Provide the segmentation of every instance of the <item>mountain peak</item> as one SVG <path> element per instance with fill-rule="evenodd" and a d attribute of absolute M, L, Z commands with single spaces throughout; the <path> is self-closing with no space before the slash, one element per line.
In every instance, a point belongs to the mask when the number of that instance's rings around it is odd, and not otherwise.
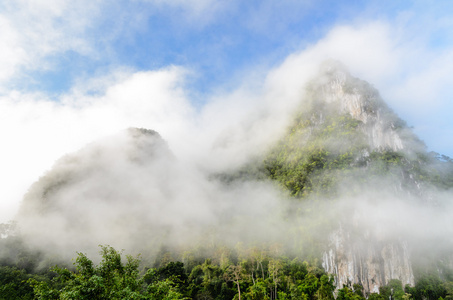
<path fill-rule="evenodd" d="M 344 65 L 336 61 L 327 61 L 321 65 L 319 73 L 317 77 L 308 84 L 308 100 L 315 109 L 312 113 L 317 114 L 322 117 L 328 114 L 345 114 L 360 122 L 359 127 L 367 137 L 368 143 L 371 149 L 380 150 L 388 149 L 395 151 L 416 149 L 416 151 L 424 151 L 425 146 L 412 132 L 405 122 L 396 115 L 383 100 L 376 89 L 372 85 L 365 81 L 352 76 Z M 407 147 L 409 143 L 411 147 Z"/>
<path fill-rule="evenodd" d="M 127 224 L 138 232 L 149 225 L 149 216 L 144 215 L 147 210 L 151 211 L 161 200 L 161 195 L 167 192 L 162 188 L 169 177 L 175 164 L 175 159 L 166 143 L 156 131 L 139 128 L 130 128 L 91 143 L 76 152 L 65 155 L 56 162 L 53 167 L 33 184 L 25 195 L 17 217 L 22 235 L 32 244 L 53 248 L 64 247 L 71 249 L 73 243 L 77 242 L 80 247 L 86 247 L 92 240 L 83 238 L 83 233 L 89 233 L 97 243 L 105 241 L 109 243 L 120 240 L 124 242 L 134 240 L 122 230 L 122 225 Z"/>
<path fill-rule="evenodd" d="M 375 180 L 386 180 L 398 191 L 405 193 L 419 194 L 423 189 L 419 187 L 424 184 L 445 185 L 437 167 L 439 162 L 428 153 L 424 144 L 406 124 L 406 122 L 397 116 L 381 97 L 376 89 L 366 81 L 353 77 L 341 63 L 328 61 L 321 65 L 318 75 L 307 84 L 306 92 L 299 111 L 283 137 L 269 152 L 264 162 L 264 167 L 269 177 L 278 181 L 295 196 L 302 197 L 320 193 L 325 196 L 325 191 L 334 197 L 343 180 L 348 179 L 350 185 L 357 185 L 357 190 L 361 190 Z"/>

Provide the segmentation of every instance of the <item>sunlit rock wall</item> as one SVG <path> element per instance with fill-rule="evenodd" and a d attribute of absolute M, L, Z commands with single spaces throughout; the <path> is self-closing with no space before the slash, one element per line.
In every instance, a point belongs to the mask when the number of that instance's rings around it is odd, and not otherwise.
<path fill-rule="evenodd" d="M 346 285 L 352 287 L 353 283 L 362 285 L 366 294 L 375 293 L 379 292 L 379 287 L 387 284 L 392 279 L 400 279 L 403 285 L 409 284 L 414 286 L 414 277 L 411 265 L 411 259 L 407 243 L 401 240 L 391 241 L 379 241 L 367 235 L 352 237 L 351 232 L 341 228 L 330 235 L 330 242 L 329 249 L 323 253 L 323 257 L 322 264 L 327 273 L 333 274 L 337 288 L 341 288 Z"/>
<path fill-rule="evenodd" d="M 327 103 L 332 103 L 337 104 L 343 113 L 348 113 L 354 118 L 363 122 L 363 129 L 369 140 L 369 145 L 375 149 L 391 149 L 395 151 L 403 149 L 403 142 L 401 136 L 405 134 L 404 129 L 399 123 L 401 121 L 387 106 L 380 98 L 379 94 L 372 86 L 365 82 L 351 77 L 347 72 L 340 69 L 336 69 L 329 74 L 328 83 L 324 85 L 322 89 L 324 98 Z"/>

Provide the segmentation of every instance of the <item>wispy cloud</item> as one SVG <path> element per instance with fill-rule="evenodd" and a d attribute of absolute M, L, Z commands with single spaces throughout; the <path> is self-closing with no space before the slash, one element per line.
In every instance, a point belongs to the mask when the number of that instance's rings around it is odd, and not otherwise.
<path fill-rule="evenodd" d="M 48 99 L 46 95 L 12 92 L 0 98 L 0 134 L 4 140 L 0 158 L 1 164 L 4 166 L 0 172 L 0 180 L 9 183 L 1 188 L 1 219 L 11 218 L 28 186 L 46 170 L 50 168 L 54 161 L 66 153 L 75 151 L 82 146 L 98 138 L 132 126 L 151 128 L 161 131 L 162 134 L 171 136 L 181 128 L 192 111 L 179 84 L 182 78 L 182 70 L 175 68 L 163 70 L 120 75 L 114 82 L 108 80 L 109 84 L 96 95 L 87 94 L 76 89 L 56 101 Z M 101 79 L 96 81 L 101 85 Z"/>
<path fill-rule="evenodd" d="M 215 148 L 219 156 L 231 157 L 229 150 L 243 155 L 273 140 L 267 136 L 272 131 L 271 137 L 285 127 L 286 117 L 298 104 L 303 94 L 303 86 L 322 60 L 332 58 L 344 62 L 353 75 L 367 80 L 379 89 L 383 97 L 421 136 L 432 150 L 453 155 L 453 147 L 448 137 L 453 134 L 450 119 L 452 90 L 453 50 L 452 25 L 448 1 L 438 1 L 435 5 L 418 2 L 413 5 L 392 7 L 396 11 L 388 11 L 381 5 L 348 8 L 339 6 L 338 11 L 347 13 L 349 20 L 335 14 L 335 10 L 328 10 L 329 14 L 314 2 L 286 1 L 282 7 L 271 1 L 245 7 L 238 1 L 227 2 L 210 0 L 192 1 L 122 1 L 112 4 L 105 1 L 34 1 L 22 0 L 5 3 L 0 10 L 0 66 L 0 132 L 3 139 L 0 160 L 0 180 L 11 183 L 0 190 L 2 220 L 11 218 L 28 186 L 61 155 L 70 152 L 99 137 L 130 126 L 145 127 L 157 130 L 173 145 L 178 155 L 200 160 L 208 149 Z M 58 69 L 63 72 L 65 67 L 77 70 L 67 90 L 56 96 L 35 86 L 33 91 L 21 88 L 24 82 L 43 80 L 32 72 Z M 193 104 L 198 93 L 190 83 L 212 65 L 216 66 L 208 73 L 214 77 L 228 69 L 233 75 L 217 77 L 229 82 L 207 81 L 215 87 L 205 88 L 211 94 L 202 93 L 205 105 Z M 149 57 L 139 68 L 128 59 L 137 52 L 165 56 L 168 49 L 175 49 L 171 60 Z M 87 60 L 83 66 L 60 65 L 60 58 L 71 50 Z M 140 40 L 157 40 L 174 36 L 167 48 L 156 42 L 141 49 Z M 272 32 L 271 42 L 253 43 L 252 36 Z M 172 21 L 164 26 L 168 32 L 158 31 L 161 20 Z M 211 158 L 210 164 L 226 164 L 230 161 Z M 194 37 L 205 37 L 200 43 L 189 42 Z M 200 32 L 187 40 L 182 37 L 191 32 Z M 175 63 L 184 64 L 186 68 L 167 66 Z M 308 23 L 298 22 L 299 15 L 306 19 Z M 271 58 L 273 63 L 262 62 L 262 58 Z M 340 23 L 323 20 L 331 17 Z M 261 60 L 252 60 L 261 54 Z M 123 49 L 118 45 L 130 45 Z"/>
<path fill-rule="evenodd" d="M 49 58 L 56 55 L 60 55 L 66 51 L 74 51 L 86 55 L 92 51 L 92 47 L 86 38 L 86 33 L 94 22 L 100 11 L 98 6 L 90 1 L 69 2 L 65 1 L 35 1 L 22 0 L 4 3 L 0 11 L 0 21 L 2 25 L 0 30 L 2 38 L 0 45 L 2 53 L 6 53 L 0 59 L 1 68 L 0 75 L 0 82 L 2 86 L 21 75 L 28 80 L 33 80 L 33 78 L 27 78 L 26 73 L 35 70 L 44 70 L 54 67 Z"/>

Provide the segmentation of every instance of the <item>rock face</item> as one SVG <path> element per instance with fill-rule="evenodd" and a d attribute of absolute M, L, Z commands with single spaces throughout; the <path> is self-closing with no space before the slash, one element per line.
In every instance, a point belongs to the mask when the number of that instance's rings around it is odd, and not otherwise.
<path fill-rule="evenodd" d="M 426 150 L 425 146 L 405 123 L 384 102 L 376 89 L 366 82 L 350 75 L 343 66 L 335 62 L 328 62 L 321 66 L 319 75 L 308 83 L 300 108 L 287 132 L 265 158 L 263 168 L 266 175 L 288 190 L 292 196 L 302 201 L 323 202 L 335 212 L 324 213 L 329 209 L 319 208 L 329 229 L 320 234 L 328 240 L 324 242 L 323 265 L 326 271 L 334 275 L 338 288 L 359 283 L 367 294 L 378 291 L 380 286 L 386 285 L 392 279 L 398 279 L 404 284 L 414 284 L 411 254 L 414 250 L 415 241 L 420 235 L 415 237 L 414 228 L 420 226 L 416 216 L 423 217 L 421 211 L 443 201 L 438 190 L 452 188 L 453 164 L 445 165 Z"/>
<path fill-rule="evenodd" d="M 378 91 L 366 82 L 353 77 L 339 63 L 329 62 L 324 65 L 321 71 L 321 80 L 315 83 L 313 88 L 317 90 L 317 101 L 322 101 L 333 107 L 340 113 L 347 113 L 353 118 L 361 122 L 362 129 L 368 140 L 368 144 L 371 149 L 390 149 L 394 151 L 408 149 L 407 142 L 411 142 L 411 149 L 419 150 L 424 149 L 424 146 L 407 127 L 404 121 L 398 118 L 380 97 Z"/>
<path fill-rule="evenodd" d="M 322 67 L 319 78 L 312 82 L 308 95 L 311 101 L 311 127 L 310 132 L 314 132 L 328 122 L 330 127 L 339 121 L 328 121 L 334 115 L 345 115 L 357 122 L 351 134 L 358 138 L 351 138 L 339 131 L 330 139 L 335 140 L 335 144 L 340 145 L 342 140 L 347 142 L 350 146 L 344 146 L 339 155 L 352 153 L 353 158 L 345 168 L 362 172 L 362 178 L 378 173 L 370 166 L 382 164 L 386 166 L 385 170 L 393 170 L 394 174 L 390 184 L 396 192 L 403 193 L 422 194 L 419 178 L 412 170 L 416 166 L 422 170 L 417 154 L 426 153 L 424 145 L 385 103 L 380 97 L 376 89 L 367 83 L 351 76 L 341 64 L 329 62 Z M 392 279 L 399 279 L 402 283 L 414 285 L 414 278 L 409 243 L 401 238 L 384 239 L 374 232 L 361 228 L 361 224 L 354 223 L 342 226 L 330 234 L 328 246 L 323 255 L 322 264 L 326 271 L 334 275 L 337 288 L 358 284 L 362 285 L 365 293 L 379 292 L 379 287 L 385 285 Z M 383 158 L 385 153 L 393 155 L 399 162 L 394 164 Z M 380 159 L 377 163 L 371 154 Z M 358 186 L 359 190 L 367 188 Z M 385 178 L 380 173 L 379 178 Z"/>
<path fill-rule="evenodd" d="M 366 236 L 351 238 L 351 233 L 341 228 L 330 235 L 330 249 L 324 252 L 322 265 L 327 272 L 334 275 L 335 283 L 338 289 L 344 286 L 352 286 L 352 284 L 361 284 L 366 294 L 375 293 L 379 293 L 379 287 L 387 284 L 392 279 L 400 279 L 403 285 L 409 284 L 414 286 L 414 277 L 411 264 L 412 264 L 410 256 L 407 242 L 400 240 L 381 242 Z"/>

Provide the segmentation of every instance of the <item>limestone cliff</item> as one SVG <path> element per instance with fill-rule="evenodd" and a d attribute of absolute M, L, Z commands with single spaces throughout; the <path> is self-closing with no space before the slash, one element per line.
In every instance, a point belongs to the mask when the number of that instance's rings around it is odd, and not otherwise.
<path fill-rule="evenodd" d="M 406 125 L 387 105 L 381 98 L 377 90 L 368 83 L 357 78 L 352 77 L 345 68 L 345 67 L 335 62 L 327 62 L 322 66 L 319 77 L 311 83 L 310 88 L 312 92 L 310 96 L 315 98 L 314 101 L 320 101 L 330 106 L 329 110 L 335 110 L 339 113 L 344 113 L 349 115 L 354 119 L 360 122 L 360 126 L 367 139 L 368 145 L 371 150 L 378 149 L 389 149 L 396 151 L 404 149 L 411 152 L 418 151 L 423 151 L 425 147 L 410 130 Z"/>
<path fill-rule="evenodd" d="M 362 179 L 378 174 L 377 178 L 387 183 L 380 188 L 388 193 L 384 196 L 375 193 L 376 201 L 384 201 L 384 197 L 401 201 L 412 201 L 428 206 L 437 205 L 435 198 L 431 192 L 436 188 L 449 186 L 437 178 L 443 177 L 439 167 L 439 162 L 426 152 L 425 146 L 404 122 L 390 109 L 371 85 L 350 75 L 340 64 L 328 63 L 323 68 L 319 79 L 313 83 L 311 95 L 315 101 L 323 103 L 326 109 L 314 113 L 330 114 L 334 111 L 345 114 L 358 121 L 356 135 L 362 134 L 363 143 L 348 167 L 362 175 L 358 189 L 359 194 L 365 192 L 369 187 L 376 188 L 371 180 Z M 338 288 L 356 283 L 362 285 L 366 294 L 379 291 L 379 287 L 387 284 L 392 279 L 399 279 L 403 285 L 414 285 L 413 259 L 411 253 L 416 243 L 407 240 L 397 222 L 388 224 L 393 227 L 394 235 L 382 234 L 372 226 L 365 226 L 363 221 L 376 212 L 352 210 L 351 215 L 362 214 L 361 221 L 340 221 L 340 227 L 330 234 L 328 245 L 323 255 L 323 265 L 326 271 L 333 274 Z M 356 162 L 365 161 L 363 166 Z M 340 134 L 336 139 L 342 139 Z"/>
<path fill-rule="evenodd" d="M 377 91 L 368 83 L 352 77 L 339 64 L 326 64 L 322 73 L 322 84 L 316 83 L 314 88 L 317 92 L 318 97 L 317 101 L 323 101 L 341 113 L 347 114 L 359 122 L 359 127 L 366 141 L 362 157 L 366 159 L 371 152 L 393 151 L 395 153 L 399 152 L 405 161 L 409 161 L 417 153 L 424 151 L 424 146 L 409 129 L 404 122 L 393 113 L 380 97 Z M 363 286 L 365 293 L 379 292 L 379 287 L 387 284 L 390 279 L 399 279 L 404 284 L 414 285 L 414 276 L 408 243 L 402 238 L 390 240 L 377 238 L 373 232 L 358 232 L 357 228 L 361 224 L 355 224 L 355 228 L 339 228 L 330 234 L 328 248 L 323 255 L 323 266 L 326 271 L 334 275 L 337 288 L 341 288 L 345 285 L 359 284 Z M 409 174 L 402 162 L 400 169 L 402 176 L 398 178 L 396 186 L 401 189 L 403 180 L 413 186 L 420 188 L 413 174 Z"/>
<path fill-rule="evenodd" d="M 352 76 L 340 63 L 328 62 L 321 67 L 319 75 L 308 84 L 303 104 L 288 132 L 272 150 L 264 162 L 269 177 L 276 180 L 296 198 L 332 201 L 336 205 L 346 198 L 350 207 L 332 213 L 339 226 L 334 226 L 326 242 L 322 260 L 325 270 L 334 275 L 338 289 L 346 285 L 361 284 L 367 294 L 378 291 L 380 286 L 385 285 L 392 279 L 399 279 L 404 284 L 414 284 L 410 244 L 397 226 L 402 225 L 394 220 L 371 219 L 373 205 L 385 203 L 389 212 L 393 210 L 393 202 L 400 202 L 402 206 L 410 207 L 410 201 L 432 205 L 435 201 L 431 193 L 434 188 L 452 186 L 444 179 L 438 160 L 426 150 L 425 146 L 405 123 L 394 113 L 370 84 Z M 369 209 L 359 210 L 358 204 L 369 203 Z M 386 233 L 382 233 L 377 228 L 382 225 L 388 227 Z M 351 221 L 356 216 L 358 220 Z M 394 229 L 395 234 L 389 234 Z"/>
<path fill-rule="evenodd" d="M 330 234 L 330 248 L 323 253 L 322 265 L 327 272 L 334 275 L 335 283 L 338 289 L 344 286 L 352 286 L 352 284 L 359 284 L 363 286 L 364 290 L 367 294 L 379 292 L 379 287 L 387 284 L 392 279 L 400 279 L 403 285 L 409 284 L 414 286 L 414 277 L 410 252 L 407 242 L 401 239 L 390 241 L 378 241 L 366 235 L 352 238 L 350 232 L 341 228 Z"/>

